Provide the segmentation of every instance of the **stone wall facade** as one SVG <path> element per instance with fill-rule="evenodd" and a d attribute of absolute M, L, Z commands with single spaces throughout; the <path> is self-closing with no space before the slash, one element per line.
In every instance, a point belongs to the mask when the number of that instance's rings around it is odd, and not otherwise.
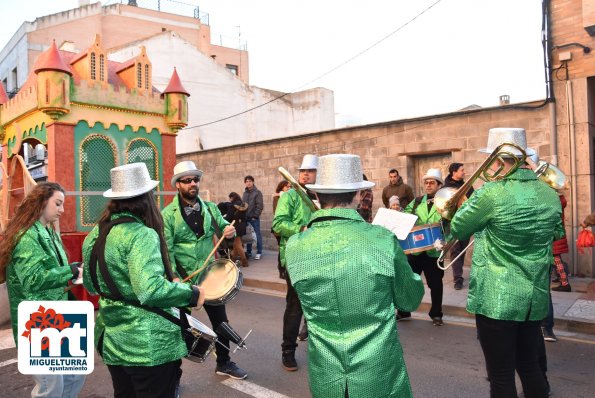
<path fill-rule="evenodd" d="M 300 136 L 179 155 L 178 161 L 193 160 L 205 173 L 201 181 L 201 190 L 208 190 L 213 202 L 227 201 L 228 193 L 235 191 L 241 195 L 244 190 L 243 176 L 252 175 L 255 179 L 255 184 L 264 194 L 264 211 L 260 221 L 265 247 L 275 249 L 277 245 L 275 238 L 270 233 L 272 217 L 272 199 L 276 185 L 282 178 L 277 170 L 280 165 L 295 175 L 304 154 L 352 153 L 361 156 L 364 172 L 370 181 L 375 182 L 374 192 L 374 213 L 382 205 L 381 194 L 383 187 L 388 184 L 388 171 L 392 168 L 397 168 L 406 183 L 412 185 L 417 192 L 421 186 L 418 180 L 427 167 L 441 167 L 444 173 L 449 162 L 463 162 L 469 177 L 485 159 L 485 155 L 477 152 L 479 148 L 485 147 L 489 129 L 495 127 L 521 127 L 526 129 L 530 146 L 537 150 L 546 161 L 549 155 L 549 108 L 537 102 L 517 106 L 513 105 L 420 118 L 339 129 Z M 416 171 L 418 164 L 426 166 L 423 170 Z"/>

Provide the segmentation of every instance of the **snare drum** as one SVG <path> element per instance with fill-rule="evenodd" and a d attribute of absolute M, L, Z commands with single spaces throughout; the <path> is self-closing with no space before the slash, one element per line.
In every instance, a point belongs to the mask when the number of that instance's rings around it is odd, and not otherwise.
<path fill-rule="evenodd" d="M 186 314 L 186 315 L 190 328 L 184 330 L 183 335 L 188 351 L 187 359 L 194 362 L 200 363 L 204 362 L 211 352 L 213 351 L 217 338 L 216 334 L 212 330 L 192 316 Z M 177 308 L 173 308 L 175 316 L 179 319 L 179 312 Z"/>
<path fill-rule="evenodd" d="M 205 271 L 199 279 L 198 283 L 205 291 L 205 304 L 212 305 L 223 305 L 228 303 L 237 295 L 243 284 L 243 276 L 241 271 L 235 263 L 228 259 L 221 258 L 215 260 L 209 264 Z"/>
<path fill-rule="evenodd" d="M 444 239 L 440 222 L 434 224 L 420 225 L 413 227 L 405 240 L 398 240 L 405 254 L 417 253 L 434 249 L 434 242 L 437 240 L 444 240 Z"/>

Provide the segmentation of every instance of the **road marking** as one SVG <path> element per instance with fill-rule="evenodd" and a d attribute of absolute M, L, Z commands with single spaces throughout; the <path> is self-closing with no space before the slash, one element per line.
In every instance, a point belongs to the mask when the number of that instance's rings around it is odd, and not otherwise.
<path fill-rule="evenodd" d="M 0 362 L 0 367 L 8 366 L 9 365 L 18 362 L 18 359 L 14 358 L 6 361 Z"/>
<path fill-rule="evenodd" d="M 283 298 L 287 295 L 285 294 L 287 293 L 275 290 L 274 290 L 249 287 L 244 286 L 241 290 L 244 292 L 270 296 Z"/>
<path fill-rule="evenodd" d="M 274 391 L 250 382 L 243 380 L 237 380 L 230 378 L 221 382 L 223 384 L 227 386 L 242 392 L 248 395 L 252 396 L 256 398 L 289 398 L 288 396 L 278 393 Z"/>
<path fill-rule="evenodd" d="M 8 329 L 4 329 L 0 330 L 0 350 L 2 350 L 16 347 L 13 336 L 12 329 L 13 328 L 6 328 Z"/>

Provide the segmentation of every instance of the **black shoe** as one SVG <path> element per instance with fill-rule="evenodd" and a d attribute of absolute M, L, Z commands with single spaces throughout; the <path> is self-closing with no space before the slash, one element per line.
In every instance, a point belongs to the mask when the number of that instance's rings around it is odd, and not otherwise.
<path fill-rule="evenodd" d="M 551 342 L 556 342 L 557 340 L 557 338 L 554 333 L 552 329 L 548 329 L 544 327 L 542 327 L 542 332 L 544 340 L 544 341 Z"/>
<path fill-rule="evenodd" d="M 571 292 L 571 287 L 568 283 L 567 285 L 561 285 L 554 287 L 551 289 L 552 291 L 565 292 Z"/>
<path fill-rule="evenodd" d="M 285 370 L 290 371 L 294 371 L 298 370 L 298 367 L 297 362 L 295 358 L 295 351 L 289 350 L 285 351 L 283 351 L 282 356 L 282 365 Z"/>
<path fill-rule="evenodd" d="M 443 317 L 432 317 L 432 321 L 434 326 L 443 326 L 444 324 L 442 318 Z"/>
<path fill-rule="evenodd" d="M 396 317 L 396 321 L 403 321 L 412 319 L 410 314 L 406 315 L 405 315 L 398 313 L 397 313 Z"/>
<path fill-rule="evenodd" d="M 228 361 L 228 362 L 222 365 L 217 364 L 216 371 L 216 375 L 223 375 L 228 376 L 234 379 L 241 380 L 245 379 L 247 376 L 247 372 L 240 368 L 232 361 Z"/>
<path fill-rule="evenodd" d="M 308 328 L 306 323 L 304 323 L 304 324 L 300 330 L 300 331 L 297 338 L 300 341 L 307 341 L 308 339 Z"/>
<path fill-rule="evenodd" d="M 461 279 L 459 279 L 455 281 L 454 285 L 454 289 L 457 290 L 461 290 L 463 286 L 463 280 Z"/>

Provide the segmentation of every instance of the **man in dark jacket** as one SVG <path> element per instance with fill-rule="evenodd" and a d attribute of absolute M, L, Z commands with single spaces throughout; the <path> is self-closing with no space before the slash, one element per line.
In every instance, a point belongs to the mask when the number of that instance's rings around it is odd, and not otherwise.
<path fill-rule="evenodd" d="M 464 165 L 461 163 L 451 163 L 448 168 L 449 173 L 445 180 L 444 188 L 448 188 L 459 189 L 464 184 L 465 172 Z M 463 269 L 465 256 L 463 255 L 451 264 L 453 275 L 454 286 L 455 290 L 462 290 L 464 280 L 463 275 Z M 450 252 L 450 258 L 453 259 L 457 257 L 467 246 L 469 244 L 469 240 L 462 241 L 458 241 L 452 248 Z M 472 186 L 468 191 L 466 195 L 468 199 L 474 191 Z"/>
<path fill-rule="evenodd" d="M 246 213 L 246 217 L 249 224 L 254 228 L 257 239 L 257 252 L 254 258 L 256 260 L 260 260 L 262 253 L 262 238 L 260 228 L 260 216 L 263 210 L 263 196 L 260 190 L 258 190 L 254 184 L 254 179 L 251 175 L 247 175 L 244 179 L 245 186 L 245 190 L 243 194 L 242 201 L 248 204 L 248 209 Z M 252 254 L 252 243 L 247 244 L 246 253 L 247 258 L 251 258 Z"/>
<path fill-rule="evenodd" d="M 389 184 L 383 190 L 382 195 L 382 199 L 385 207 L 389 209 L 389 200 L 391 196 L 395 195 L 399 197 L 400 203 L 403 208 L 406 208 L 409 203 L 414 199 L 413 190 L 409 185 L 403 183 L 403 180 L 396 169 L 391 169 L 389 172 Z"/>

